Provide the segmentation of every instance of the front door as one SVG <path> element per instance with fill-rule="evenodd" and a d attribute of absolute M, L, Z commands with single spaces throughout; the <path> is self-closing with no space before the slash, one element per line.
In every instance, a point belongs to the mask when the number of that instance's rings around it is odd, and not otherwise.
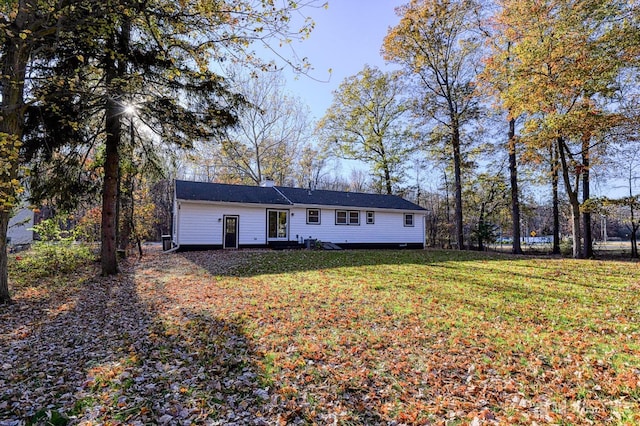
<path fill-rule="evenodd" d="M 238 216 L 224 216 L 224 248 L 229 249 L 234 249 L 238 247 Z"/>

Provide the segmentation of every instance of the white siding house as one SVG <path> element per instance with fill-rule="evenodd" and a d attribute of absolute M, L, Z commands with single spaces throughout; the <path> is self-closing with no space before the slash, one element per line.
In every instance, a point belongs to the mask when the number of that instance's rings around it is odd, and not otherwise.
<path fill-rule="evenodd" d="M 272 186 L 255 186 L 192 182 L 176 180 L 175 185 L 172 236 L 172 246 L 182 249 L 260 247 L 290 247 L 304 244 L 309 239 L 334 243 L 344 248 L 375 247 L 400 247 L 423 248 L 425 239 L 425 209 L 397 196 L 317 190 L 309 190 Z"/>
<path fill-rule="evenodd" d="M 26 207 L 22 207 L 16 211 L 16 214 L 10 218 L 7 234 L 7 238 L 9 246 L 18 246 L 30 244 L 33 242 L 33 232 L 31 229 L 34 224 L 34 215 L 33 211 Z"/>

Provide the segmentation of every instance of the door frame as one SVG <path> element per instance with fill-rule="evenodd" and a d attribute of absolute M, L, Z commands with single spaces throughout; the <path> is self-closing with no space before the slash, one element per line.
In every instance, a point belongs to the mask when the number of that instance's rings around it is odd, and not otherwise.
<path fill-rule="evenodd" d="M 290 218 L 291 214 L 289 209 L 277 209 L 267 209 L 266 214 L 266 239 L 267 243 L 274 241 L 288 241 L 290 233 Z M 286 235 L 283 237 L 269 237 L 269 212 L 286 213 Z"/>
<path fill-rule="evenodd" d="M 237 249 L 239 244 L 239 215 L 223 215 L 223 225 L 222 234 L 223 241 L 222 241 L 224 249 Z M 227 220 L 232 218 L 236 219 L 235 220 L 235 231 L 236 239 L 234 247 L 227 247 Z"/>

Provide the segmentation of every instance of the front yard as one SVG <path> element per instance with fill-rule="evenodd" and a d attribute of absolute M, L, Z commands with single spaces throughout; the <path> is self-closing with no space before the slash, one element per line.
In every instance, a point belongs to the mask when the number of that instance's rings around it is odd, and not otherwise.
<path fill-rule="evenodd" d="M 68 273 L 29 280 L 27 271 L 16 272 L 13 290 L 15 305 L 0 307 L 0 425 L 49 423 L 56 424 L 382 424 L 638 424 L 640 420 L 640 274 L 637 263 L 525 258 L 452 251 L 221 251 L 163 255 L 153 250 L 140 261 L 129 261 L 118 278 L 98 278 L 95 263 Z"/>

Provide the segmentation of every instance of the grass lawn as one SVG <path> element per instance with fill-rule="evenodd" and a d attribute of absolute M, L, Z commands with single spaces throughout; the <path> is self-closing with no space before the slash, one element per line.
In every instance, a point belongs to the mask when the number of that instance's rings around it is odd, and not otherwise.
<path fill-rule="evenodd" d="M 640 274 L 637 263 L 539 258 L 452 251 L 220 251 L 162 255 L 153 251 L 140 261 L 128 261 L 117 278 L 98 278 L 96 264 L 77 268 L 71 273 L 29 280 L 28 272 L 15 267 L 25 260 L 12 261 L 15 305 L 0 308 L 0 426 L 15 418 L 34 423 L 55 420 L 77 424 L 448 424 L 585 424 L 640 424 Z"/>

